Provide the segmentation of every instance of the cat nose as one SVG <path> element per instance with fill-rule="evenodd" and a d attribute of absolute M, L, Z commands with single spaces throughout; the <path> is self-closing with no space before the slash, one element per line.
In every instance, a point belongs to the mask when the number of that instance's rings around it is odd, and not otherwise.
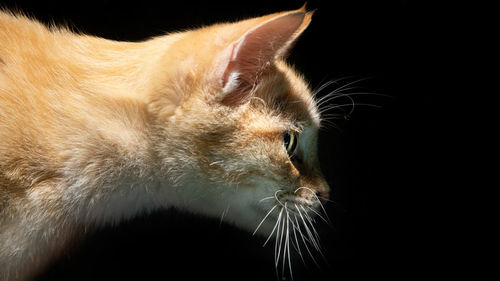
<path fill-rule="evenodd" d="M 314 201 L 315 199 L 318 200 L 318 199 L 323 203 L 329 199 L 330 194 L 329 189 L 320 189 L 320 190 L 303 187 L 299 188 L 295 191 L 296 195 L 305 199 L 312 200 Z"/>
<path fill-rule="evenodd" d="M 328 190 L 323 190 L 321 191 L 316 191 L 316 195 L 320 200 L 325 199 L 329 199 L 330 197 L 330 191 Z"/>
<path fill-rule="evenodd" d="M 320 198 L 321 203 L 325 204 L 328 200 L 329 202 L 330 194 L 330 188 L 327 182 L 323 178 L 322 182 L 316 190 L 316 195 L 319 200 Z"/>

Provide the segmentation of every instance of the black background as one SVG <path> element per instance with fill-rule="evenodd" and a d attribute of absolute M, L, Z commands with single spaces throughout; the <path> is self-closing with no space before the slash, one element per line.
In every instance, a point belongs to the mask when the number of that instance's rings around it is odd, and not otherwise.
<path fill-rule="evenodd" d="M 467 118 L 456 119 L 451 117 L 453 100 L 458 99 L 456 92 L 452 98 L 449 83 L 462 83 L 448 79 L 451 71 L 466 59 L 455 60 L 453 42 L 463 26 L 462 18 L 456 16 L 454 7 L 421 2 L 397 1 L 309 1 L 308 9 L 317 9 L 311 24 L 296 46 L 289 59 L 307 78 L 313 88 L 329 80 L 343 78 L 338 85 L 368 78 L 355 84 L 357 91 L 379 93 L 387 96 L 355 96 L 355 102 L 376 104 L 381 108 L 357 106 L 348 120 L 335 120 L 339 129 L 322 130 L 320 137 L 320 156 L 323 170 L 332 188 L 332 201 L 326 207 L 333 222 L 333 228 L 325 226 L 320 229 L 325 257 L 317 267 L 309 258 L 305 264 L 294 258 L 294 280 L 364 280 L 369 279 L 392 280 L 498 280 L 499 248 L 492 228 L 483 224 L 496 222 L 476 217 L 470 201 L 458 202 L 453 194 L 461 191 L 466 177 L 461 170 L 448 171 L 458 156 L 449 137 L 454 125 L 467 126 Z M 273 257 L 273 247 L 261 247 L 263 240 L 218 221 L 198 217 L 172 210 L 165 210 L 91 233 L 84 241 L 57 261 L 39 280 L 276 280 Z M 231 21 L 301 7 L 302 1 L 175 1 L 145 1 L 101 1 L 97 2 L 19 1 L 4 2 L 4 7 L 21 10 L 44 22 L 64 23 L 81 32 L 117 40 L 140 40 L 161 34 L 223 21 Z M 494 209 L 487 205 L 479 213 L 487 213 Z"/>

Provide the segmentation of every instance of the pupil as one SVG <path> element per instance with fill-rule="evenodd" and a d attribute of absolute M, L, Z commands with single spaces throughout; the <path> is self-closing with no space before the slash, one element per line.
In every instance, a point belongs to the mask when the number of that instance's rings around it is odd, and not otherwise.
<path fill-rule="evenodd" d="M 291 137 L 289 133 L 287 132 L 285 132 L 284 135 L 284 144 L 286 149 L 288 150 L 290 143 Z"/>

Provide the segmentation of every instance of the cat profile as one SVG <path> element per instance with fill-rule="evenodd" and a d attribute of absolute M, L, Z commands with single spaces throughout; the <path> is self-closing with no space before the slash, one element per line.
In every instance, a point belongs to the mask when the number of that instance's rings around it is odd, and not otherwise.
<path fill-rule="evenodd" d="M 222 23 L 183 32 L 169 34 L 140 42 L 119 42 L 75 33 L 63 28 L 49 28 L 27 17 L 0 11 L 0 280 L 26 280 L 37 274 L 72 241 L 83 235 L 87 228 L 113 223 L 159 208 L 172 207 L 217 218 L 224 212 L 224 220 L 252 233 L 279 240 L 283 263 L 290 254 L 290 239 L 315 247 L 311 216 L 322 216 L 320 198 L 328 198 L 329 187 L 320 171 L 316 147 L 321 119 L 317 104 L 306 82 L 285 60 L 294 43 L 311 22 L 312 13 L 302 9 L 282 12 L 232 23 Z"/>

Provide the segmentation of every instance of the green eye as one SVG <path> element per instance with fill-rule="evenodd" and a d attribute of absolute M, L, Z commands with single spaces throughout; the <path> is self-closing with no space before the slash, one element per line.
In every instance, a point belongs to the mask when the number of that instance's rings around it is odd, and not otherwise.
<path fill-rule="evenodd" d="M 284 145 L 289 156 L 291 156 L 295 150 L 295 149 L 297 145 L 298 138 L 297 134 L 291 131 L 288 131 L 284 133 L 283 136 Z"/>

